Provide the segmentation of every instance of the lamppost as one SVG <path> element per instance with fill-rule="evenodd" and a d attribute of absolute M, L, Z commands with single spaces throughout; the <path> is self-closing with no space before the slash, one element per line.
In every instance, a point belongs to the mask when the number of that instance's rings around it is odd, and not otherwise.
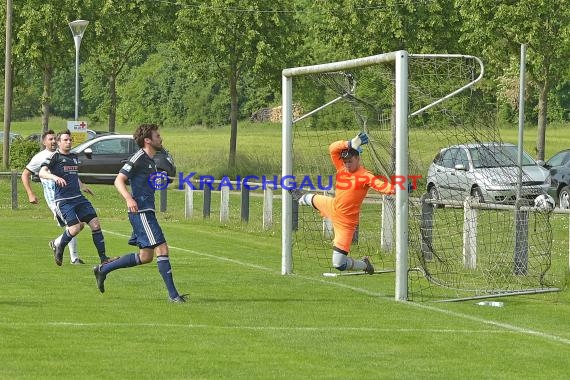
<path fill-rule="evenodd" d="M 79 103 L 79 51 L 81 42 L 84 32 L 86 28 L 90 21 L 84 20 L 76 20 L 69 23 L 69 26 L 72 32 L 74 40 L 76 53 L 75 76 L 75 121 L 78 121 Z"/>

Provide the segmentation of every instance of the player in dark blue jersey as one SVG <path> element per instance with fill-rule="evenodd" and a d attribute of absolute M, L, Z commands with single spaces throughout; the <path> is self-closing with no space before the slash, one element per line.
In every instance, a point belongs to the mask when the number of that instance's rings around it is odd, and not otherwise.
<path fill-rule="evenodd" d="M 70 152 L 72 141 L 70 130 L 66 130 L 57 134 L 58 150 L 42 163 L 39 174 L 40 178 L 54 181 L 56 185 L 54 193 L 55 197 L 56 212 L 67 227 L 66 231 L 61 235 L 59 245 L 53 245 L 55 263 L 61 267 L 64 249 L 69 243 L 84 227 L 84 223 L 88 224 L 92 231 L 92 238 L 101 262 L 105 262 L 111 260 L 106 256 L 104 238 L 96 212 L 89 200 L 82 195 L 81 191 L 93 195 L 92 191 L 79 180 L 78 171 L 78 158 L 76 154 Z"/>
<path fill-rule="evenodd" d="M 139 248 L 139 253 L 129 253 L 112 262 L 98 265 L 93 268 L 98 288 L 103 294 L 105 277 L 112 271 L 122 268 L 127 268 L 152 262 L 154 255 L 156 254 L 158 268 L 168 291 L 170 301 L 178 303 L 186 302 L 186 295 L 180 295 L 174 284 L 167 243 L 155 214 L 155 188 L 161 184 L 157 183 L 163 177 L 158 172 L 153 158 L 156 152 L 162 149 L 162 139 L 158 130 L 158 126 L 154 124 L 142 124 L 135 130 L 134 139 L 140 148 L 121 169 L 114 182 L 115 186 L 126 202 L 130 222 L 133 228 L 133 236 L 129 243 L 136 242 Z M 132 193 L 128 191 L 127 185 L 129 181 Z"/>

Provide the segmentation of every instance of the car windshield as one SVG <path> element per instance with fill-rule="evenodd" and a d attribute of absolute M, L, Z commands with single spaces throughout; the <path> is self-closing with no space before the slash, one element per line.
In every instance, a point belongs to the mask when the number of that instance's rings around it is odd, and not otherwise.
<path fill-rule="evenodd" d="M 494 145 L 483 145 L 475 147 L 469 149 L 473 162 L 474 168 L 483 168 L 510 167 L 517 166 L 518 160 L 518 149 L 516 146 Z M 525 152 L 523 152 L 522 166 L 531 166 L 536 165 L 535 161 Z"/>
<path fill-rule="evenodd" d="M 71 152 L 75 153 L 80 152 L 84 150 L 86 146 L 90 145 L 93 142 L 90 140 L 88 140 L 78 145 L 73 147 L 71 150 Z"/>
<path fill-rule="evenodd" d="M 545 167 L 551 168 L 550 167 L 560 166 L 565 164 L 569 161 L 570 155 L 570 151 L 561 151 L 552 157 L 545 163 Z"/>

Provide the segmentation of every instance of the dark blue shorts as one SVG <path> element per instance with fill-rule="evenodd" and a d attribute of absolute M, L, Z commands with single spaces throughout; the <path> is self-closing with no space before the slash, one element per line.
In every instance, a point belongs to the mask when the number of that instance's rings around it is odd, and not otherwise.
<path fill-rule="evenodd" d="M 66 226 L 72 226 L 81 222 L 89 223 L 94 218 L 98 215 L 89 200 L 82 195 L 82 196 L 68 200 L 56 201 L 56 212 L 60 219 L 64 222 Z"/>
<path fill-rule="evenodd" d="M 129 213 L 129 219 L 133 228 L 133 234 L 129 242 L 132 246 L 135 241 L 139 248 L 154 248 L 166 242 L 160 226 L 156 218 L 155 212 L 151 211 L 145 211 L 147 212 Z"/>

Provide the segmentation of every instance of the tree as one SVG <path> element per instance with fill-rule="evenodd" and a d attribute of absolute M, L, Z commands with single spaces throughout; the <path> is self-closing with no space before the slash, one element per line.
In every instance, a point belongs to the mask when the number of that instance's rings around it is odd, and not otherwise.
<path fill-rule="evenodd" d="M 294 48 L 298 37 L 295 32 L 296 25 L 290 2 L 283 0 L 214 0 L 210 2 L 184 8 L 179 11 L 177 25 L 179 34 L 178 43 L 181 49 L 198 68 L 203 75 L 211 75 L 225 82 L 230 94 L 230 122 L 231 126 L 229 160 L 229 168 L 235 168 L 237 144 L 238 109 L 238 83 L 241 76 L 246 72 L 253 74 L 261 81 L 270 78 L 278 78 L 282 69 L 286 67 L 285 57 L 294 57 Z"/>
<path fill-rule="evenodd" d="M 190 107 L 198 103 L 196 93 L 197 88 L 196 79 L 192 75 L 185 57 L 180 56 L 179 51 L 173 48 L 171 43 L 158 45 L 156 53 L 149 55 L 145 62 L 137 67 L 131 68 L 128 75 L 118 87 L 118 93 L 122 100 L 117 111 L 118 119 L 124 123 L 141 123 L 149 120 L 160 121 L 161 125 L 166 127 L 180 125 L 184 125 L 187 117 L 198 116 L 196 112 L 190 111 Z"/>
<path fill-rule="evenodd" d="M 115 131 L 116 121 L 116 113 L 118 101 L 116 86 L 119 75 L 131 65 L 142 62 L 153 49 L 156 43 L 170 39 L 174 30 L 172 26 L 176 4 L 168 2 L 140 0 L 121 1 L 105 0 L 94 0 L 92 10 L 92 25 L 88 26 L 93 30 L 94 35 L 89 45 L 89 64 L 94 65 L 98 75 L 91 75 L 91 83 L 98 82 L 103 77 L 107 93 L 101 102 L 107 109 L 109 131 Z M 100 93 L 90 95 L 99 97 Z"/>
<path fill-rule="evenodd" d="M 55 70 L 73 62 L 71 51 L 74 51 L 72 35 L 67 23 L 81 14 L 81 7 L 76 0 L 60 0 L 56 1 L 34 0 L 25 0 L 15 10 L 15 37 L 14 50 L 16 66 L 27 66 L 33 69 L 39 69 L 42 74 L 42 92 L 41 101 L 42 127 L 44 131 L 48 129 L 50 110 L 52 80 Z"/>
<path fill-rule="evenodd" d="M 312 13 L 319 16 L 310 18 L 314 21 L 311 28 L 317 39 L 314 45 L 328 46 L 327 60 L 350 59 L 401 50 L 406 50 L 411 53 L 455 53 L 459 50 L 456 36 L 460 26 L 460 17 L 453 5 L 453 0 L 418 1 L 414 0 L 387 0 L 383 2 L 373 2 L 366 0 L 344 0 L 336 1 L 318 0 L 312 4 Z M 395 117 L 392 117 L 392 133 L 391 170 L 395 171 L 396 153 L 395 147 L 396 133 Z M 392 113 L 395 113 L 395 98 L 392 102 Z"/>
<path fill-rule="evenodd" d="M 319 0 L 312 3 L 311 30 L 318 39 L 317 45 L 329 46 L 330 59 L 346 59 L 378 54 L 404 49 L 412 53 L 457 53 L 458 45 L 456 36 L 460 26 L 459 14 L 454 8 L 453 0 L 418 1 L 414 0 L 389 0 L 382 2 L 371 2 L 367 0 L 342 0 L 333 2 L 326 0 Z"/>
<path fill-rule="evenodd" d="M 521 0 L 514 2 L 497 2 L 493 0 L 457 0 L 458 6 L 464 19 L 463 39 L 468 42 L 473 50 L 481 54 L 490 67 L 490 72 L 500 77 L 509 67 L 509 61 L 520 55 L 520 44 L 524 43 L 528 45 L 527 54 L 528 90 L 535 86 L 538 90 L 538 122 L 536 152 L 537 159 L 544 160 L 548 107 L 548 95 L 567 72 L 568 61 L 570 57 L 570 9 L 566 0 Z"/>

